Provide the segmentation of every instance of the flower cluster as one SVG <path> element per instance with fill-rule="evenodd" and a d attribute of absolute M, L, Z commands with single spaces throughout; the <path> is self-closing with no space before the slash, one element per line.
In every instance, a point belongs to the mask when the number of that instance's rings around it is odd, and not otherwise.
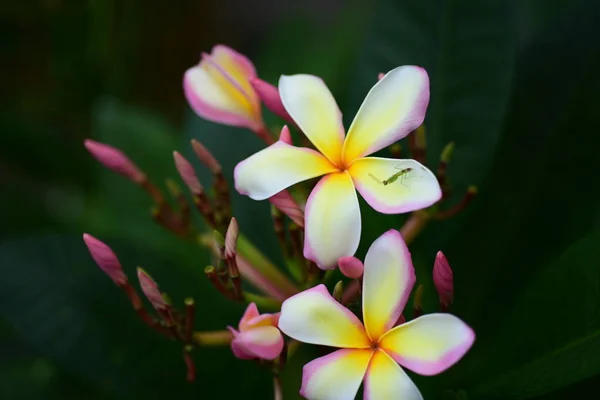
<path fill-rule="evenodd" d="M 178 312 L 148 273 L 138 268 L 140 288 L 152 306 L 155 316 L 147 311 L 110 247 L 87 234 L 83 238 L 98 266 L 126 293 L 139 317 L 159 333 L 182 342 L 189 380 L 195 378 L 191 351 L 197 347 L 228 344 L 236 357 L 269 366 L 274 374 L 275 398 L 281 399 L 280 373 L 300 342 L 339 348 L 305 365 L 300 393 L 309 400 L 353 399 L 364 381 L 364 399 L 421 399 L 421 394 L 404 369 L 423 375 L 436 375 L 458 362 L 473 344 L 476 335 L 461 319 L 447 313 L 422 314 L 423 286 L 419 285 L 414 296 L 412 312 L 404 312 L 416 279 L 408 245 L 431 220 L 442 220 L 454 216 L 470 202 L 477 190 L 470 187 L 461 202 L 446 208 L 451 192 L 445 173 L 455 144 L 449 143 L 443 151 L 435 174 L 426 165 L 426 132 L 423 124 L 429 100 L 429 80 L 424 68 L 404 65 L 379 76 L 346 132 L 337 103 L 321 78 L 303 74 L 280 77 L 278 88 L 260 79 L 253 64 L 244 56 L 220 44 L 184 74 L 183 87 L 188 103 L 197 115 L 213 122 L 250 129 L 268 146 L 237 164 L 233 175 L 236 192 L 256 200 L 270 201 L 273 223 L 288 273 L 275 266 L 241 231 L 231 209 L 231 191 L 219 163 L 199 141 L 191 141 L 196 156 L 214 177 L 212 189 L 204 189 L 191 163 L 178 152 L 174 152 L 175 165 L 194 202 L 190 205 L 174 180 L 167 181 L 168 195 L 151 182 L 147 175 L 117 148 L 89 140 L 84 145 L 102 165 L 120 174 L 146 191 L 154 202 L 152 218 L 175 235 L 208 247 L 213 261 L 204 268 L 207 278 L 227 300 L 249 304 L 237 327 L 219 331 L 194 331 L 194 299 L 185 300 L 185 312 Z M 386 214 L 412 213 L 402 228 L 384 233 L 371 245 L 363 262 L 354 257 L 360 242 L 362 228 L 358 194 L 376 211 Z M 447 312 L 453 303 L 453 275 L 445 255 L 438 252 L 431 277 L 439 295 L 440 311 Z M 262 119 L 262 105 L 287 122 L 276 138 Z M 192 204 L 206 222 L 206 227 L 195 226 L 191 219 Z M 335 284 L 331 295 L 327 286 L 337 266 L 344 278 Z M 406 137 L 412 159 L 404 156 L 398 141 Z M 389 147 L 392 158 L 373 157 L 374 153 Z M 258 306 L 276 312 L 259 314 Z M 300 137 L 303 147 L 294 145 L 294 138 Z M 166 199 L 172 195 L 175 206 Z"/>

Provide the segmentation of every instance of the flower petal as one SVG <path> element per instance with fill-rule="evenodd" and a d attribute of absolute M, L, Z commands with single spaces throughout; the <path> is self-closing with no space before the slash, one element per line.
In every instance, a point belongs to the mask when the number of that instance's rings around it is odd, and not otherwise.
<path fill-rule="evenodd" d="M 284 341 L 280 331 L 276 327 L 270 326 L 263 326 L 248 330 L 237 335 L 232 342 L 232 349 L 238 358 L 248 359 L 243 356 L 250 356 L 250 358 L 258 358 L 268 360 L 272 360 L 278 357 L 282 350 L 284 345 Z"/>
<path fill-rule="evenodd" d="M 353 400 L 357 393 L 366 371 L 372 354 L 372 350 L 342 349 L 322 357 L 316 359 L 305 365 L 303 369 L 303 373 L 302 384 L 300 394 L 308 400 Z"/>
<path fill-rule="evenodd" d="M 384 76 L 368 93 L 355 118 L 350 128 L 344 145 L 343 158 L 348 164 L 356 159 L 373 153 L 403 138 L 422 124 L 429 100 L 429 79 L 425 70 L 419 67 L 411 66 L 403 66 L 394 69 Z"/>
<path fill-rule="evenodd" d="M 249 321 L 250 321 L 260 315 L 257 307 L 255 303 L 250 303 L 246 309 L 241 319 L 240 318 L 239 329 L 241 331 L 243 331 L 247 329 Z"/>
<path fill-rule="evenodd" d="M 369 348 L 370 344 L 362 324 L 354 314 L 335 300 L 324 285 L 321 284 L 293 296 L 283 302 L 279 323 L 279 328 L 287 335 L 299 341 L 312 344 L 325 345 L 334 347 L 353 348 Z"/>
<path fill-rule="evenodd" d="M 380 339 L 380 347 L 386 351 L 401 365 L 421 375 L 435 375 L 445 370 L 457 362 L 471 347 L 475 339 L 474 331 L 460 319 L 450 314 L 428 314 L 393 329 Z"/>
<path fill-rule="evenodd" d="M 328 160 L 316 151 L 307 148 L 295 147 L 280 141 L 274 144 L 256 153 L 240 163 L 235 167 L 234 174 L 235 186 L 238 192 L 248 196 L 255 200 L 263 200 L 268 198 L 296 183 L 337 170 Z"/>
<path fill-rule="evenodd" d="M 213 122 L 253 129 L 257 129 L 262 124 L 260 110 L 243 92 L 226 77 L 218 67 L 204 59 L 200 64 L 187 70 L 184 75 L 183 87 L 185 95 L 192 109 L 201 117 Z"/>
<path fill-rule="evenodd" d="M 388 355 L 384 351 L 378 350 L 373 356 L 370 363 L 365 377 L 364 400 L 396 399 L 409 400 L 419 400 L 423 399 L 422 395 L 417 387 L 399 365 Z"/>
<path fill-rule="evenodd" d="M 357 195 L 351 179 L 347 172 L 326 175 L 322 178 L 312 191 L 307 201 L 305 209 L 305 234 L 304 257 L 313 261 L 322 269 L 334 269 L 340 257 L 354 255 L 359 245 L 361 230 L 360 210 Z"/>
<path fill-rule="evenodd" d="M 383 334 L 393 326 L 400 316 L 408 299 L 416 278 L 409 251 L 399 232 L 395 230 L 389 230 L 373 242 L 365 257 L 363 281 L 363 316 L 366 330 L 373 341 L 377 341 Z"/>
<path fill-rule="evenodd" d="M 221 67 L 227 74 L 243 91 L 246 95 L 253 103 L 258 104 L 259 99 L 249 80 L 257 76 L 255 68 L 251 61 L 247 57 L 224 45 L 217 45 L 212 48 L 211 56 L 215 63 Z"/>
<path fill-rule="evenodd" d="M 281 76 L 279 83 L 279 90 L 282 102 L 286 110 L 302 131 L 315 146 L 319 150 L 334 164 L 341 165 L 341 156 L 344 139 L 344 130 L 342 120 L 342 115 L 333 96 L 323 81 L 315 76 L 303 74 L 288 76 Z"/>
<path fill-rule="evenodd" d="M 350 166 L 349 171 L 352 177 L 356 188 L 371 207 L 382 213 L 389 214 L 404 213 L 428 207 L 438 201 L 442 194 L 440 186 L 436 177 L 430 170 L 416 161 L 409 159 L 404 160 L 370 157 L 355 160 Z M 396 175 L 395 181 L 386 184 L 384 180 L 394 179 Z"/>

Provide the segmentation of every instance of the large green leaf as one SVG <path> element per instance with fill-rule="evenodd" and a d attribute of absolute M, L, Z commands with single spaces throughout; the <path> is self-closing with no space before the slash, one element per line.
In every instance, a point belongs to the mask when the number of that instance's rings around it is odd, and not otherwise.
<path fill-rule="evenodd" d="M 596 232 L 574 244 L 554 263 L 542 271 L 535 281 L 515 304 L 513 316 L 506 321 L 505 328 L 501 333 L 502 341 L 514 348 L 513 359 L 522 363 L 519 367 L 480 384 L 468 393 L 471 397 L 485 399 L 524 399 L 540 395 L 600 373 L 600 245 L 600 232 Z M 536 354 L 534 358 L 529 358 L 531 353 Z"/>

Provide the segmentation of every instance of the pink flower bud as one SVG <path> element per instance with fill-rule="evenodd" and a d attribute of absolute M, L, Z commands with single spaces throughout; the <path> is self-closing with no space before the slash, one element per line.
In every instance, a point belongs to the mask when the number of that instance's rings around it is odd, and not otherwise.
<path fill-rule="evenodd" d="M 279 140 L 287 144 L 292 145 L 293 145 L 291 134 L 288 127 L 286 126 L 284 126 L 281 131 L 280 135 Z"/>
<path fill-rule="evenodd" d="M 453 273 L 445 256 L 440 250 L 436 256 L 433 271 L 433 279 L 439 298 L 441 306 L 446 310 L 453 302 L 454 293 L 453 280 Z"/>
<path fill-rule="evenodd" d="M 362 262 L 358 258 L 351 256 L 345 256 L 338 259 L 338 265 L 340 270 L 343 275 L 349 278 L 355 279 L 360 278 L 363 274 L 364 270 L 364 266 Z"/>
<path fill-rule="evenodd" d="M 193 167 L 180 153 L 174 151 L 173 154 L 176 167 L 181 177 L 184 182 L 188 187 L 192 193 L 192 194 L 197 195 L 203 193 L 203 188 L 197 177 Z"/>
<path fill-rule="evenodd" d="M 208 149 L 198 141 L 196 139 L 192 139 L 191 142 L 192 147 L 198 159 L 214 174 L 220 174 L 222 170 L 221 166 L 216 159 Z"/>
<path fill-rule="evenodd" d="M 295 223 L 300 227 L 304 227 L 304 213 L 288 191 L 284 190 L 267 199 L 276 207 L 276 208 L 285 214 Z"/>
<path fill-rule="evenodd" d="M 224 254 L 227 259 L 235 258 L 237 247 L 237 242 L 239 234 L 239 227 L 236 219 L 232 218 L 226 232 L 225 241 L 225 249 Z"/>
<path fill-rule="evenodd" d="M 118 285 L 123 285 L 127 283 L 127 278 L 118 259 L 112 250 L 104 243 L 90 235 L 86 233 L 83 235 L 83 239 L 93 259 L 106 275 Z"/>
<path fill-rule="evenodd" d="M 84 143 L 85 147 L 91 154 L 95 158 L 105 167 L 123 176 L 136 183 L 142 183 L 146 178 L 145 174 L 121 151 L 111 146 L 87 139 Z"/>
<path fill-rule="evenodd" d="M 266 107 L 273 113 L 289 122 L 294 123 L 293 120 L 286 110 L 282 102 L 277 88 L 269 83 L 262 80 L 257 77 L 250 79 L 250 83 Z"/>
<path fill-rule="evenodd" d="M 169 308 L 168 304 L 163 297 L 156 282 L 141 268 L 138 267 L 137 272 L 138 277 L 142 291 L 146 297 L 157 311 L 163 311 Z"/>
<path fill-rule="evenodd" d="M 183 86 L 185 95 L 191 108 L 201 117 L 207 120 L 222 124 L 248 128 L 256 132 L 263 128 L 263 124 L 259 97 L 249 80 L 256 77 L 256 72 L 253 64 L 243 55 L 224 45 L 218 45 L 213 47 L 211 54 L 203 54 L 199 64 L 187 70 L 184 75 Z"/>
<path fill-rule="evenodd" d="M 379 73 L 377 79 L 380 80 L 385 76 L 385 73 Z"/>
<path fill-rule="evenodd" d="M 241 359 L 257 359 L 274 360 L 281 354 L 284 345 L 284 341 L 280 331 L 277 327 L 279 319 L 279 313 L 275 314 L 259 314 L 258 310 L 255 303 L 251 303 L 247 308 L 239 323 L 238 330 L 228 326 L 234 337 L 230 345 L 235 356 Z"/>

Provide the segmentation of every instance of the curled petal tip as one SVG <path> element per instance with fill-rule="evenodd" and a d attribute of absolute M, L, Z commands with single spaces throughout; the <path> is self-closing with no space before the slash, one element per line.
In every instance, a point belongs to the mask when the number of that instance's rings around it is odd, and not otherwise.
<path fill-rule="evenodd" d="M 286 126 L 284 126 L 281 131 L 280 135 L 279 140 L 287 144 L 292 145 L 293 145 L 291 134 L 288 127 Z"/>
<path fill-rule="evenodd" d="M 292 119 L 286 110 L 283 104 L 278 90 L 275 86 L 256 77 L 250 79 L 250 83 L 260 99 L 269 110 L 278 116 L 286 120 L 292 122 Z"/>
<path fill-rule="evenodd" d="M 343 275 L 349 278 L 356 279 L 362 276 L 364 271 L 364 265 L 360 260 L 355 257 L 351 256 L 345 256 L 338 259 L 338 265 Z"/>
<path fill-rule="evenodd" d="M 433 280 L 442 306 L 446 308 L 452 304 L 454 295 L 453 277 L 453 273 L 448 261 L 443 253 L 439 251 L 436 256 L 433 271 Z"/>
<path fill-rule="evenodd" d="M 173 154 L 176 167 L 183 181 L 193 194 L 199 194 L 203 192 L 203 188 L 197 177 L 193 167 L 180 153 L 174 151 Z"/>
<path fill-rule="evenodd" d="M 83 234 L 83 239 L 92 257 L 96 263 L 102 270 L 105 273 L 118 285 L 124 285 L 127 281 L 126 276 L 118 259 L 112 250 L 104 243 L 89 234 Z"/>
<path fill-rule="evenodd" d="M 144 173 L 120 150 L 114 147 L 88 139 L 83 144 L 93 157 L 105 167 L 129 179 L 134 182 L 139 183 L 143 182 L 146 178 Z"/>

